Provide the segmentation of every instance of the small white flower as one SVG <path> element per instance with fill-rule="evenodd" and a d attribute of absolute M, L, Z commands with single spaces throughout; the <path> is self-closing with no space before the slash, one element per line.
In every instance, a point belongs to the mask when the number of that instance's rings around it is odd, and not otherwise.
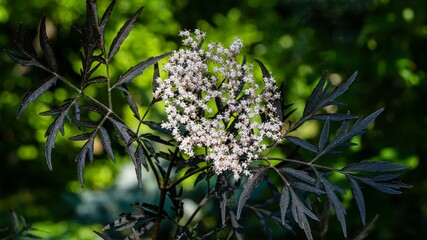
<path fill-rule="evenodd" d="M 256 84 L 252 71 L 253 67 L 244 65 L 238 62 L 237 58 L 243 46 L 243 42 L 237 37 L 227 49 L 220 43 L 212 42 L 207 45 L 207 50 L 198 49 L 200 43 L 205 37 L 205 33 L 196 29 L 192 35 L 188 30 L 180 31 L 179 36 L 183 37 L 183 45 L 187 47 L 173 52 L 169 58 L 169 62 L 165 64 L 163 70 L 168 72 L 168 78 L 162 80 L 156 79 L 158 87 L 152 95 L 156 98 L 162 98 L 165 104 L 165 111 L 167 119 L 161 126 L 172 131 L 172 135 L 179 144 L 179 148 L 189 156 L 195 156 L 194 147 L 204 148 L 208 149 L 207 161 L 212 162 L 215 173 L 219 174 L 225 171 L 232 171 L 235 179 L 239 179 L 242 175 L 250 176 L 249 168 L 252 161 L 257 159 L 261 153 L 267 148 L 262 142 L 267 138 L 276 141 L 280 141 L 282 123 L 276 115 L 276 109 L 273 102 L 281 99 L 273 77 L 264 78 L 264 87 Z M 261 123 L 255 121 L 258 115 L 268 113 L 265 121 Z M 216 108 L 219 103 L 221 110 Z"/>

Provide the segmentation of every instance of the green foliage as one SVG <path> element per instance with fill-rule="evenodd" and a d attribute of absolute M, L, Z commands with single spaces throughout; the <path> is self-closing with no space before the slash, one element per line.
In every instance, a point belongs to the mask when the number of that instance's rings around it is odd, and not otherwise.
<path fill-rule="evenodd" d="M 141 166 L 152 173 L 157 182 L 160 193 L 159 204 L 143 202 L 131 205 L 139 212 L 122 214 L 121 218 L 104 227 L 103 231 L 121 232 L 128 239 L 137 239 L 151 232 L 153 239 L 159 238 L 161 222 L 166 221 L 173 223 L 176 229 L 175 238 L 193 239 L 202 233 L 203 238 L 219 236 L 223 230 L 229 228 L 228 237 L 233 236 L 240 240 L 243 236 L 245 227 L 238 223 L 245 206 L 253 210 L 267 237 L 271 240 L 273 231 L 266 220 L 275 215 L 274 211 L 247 202 L 260 182 L 267 181 L 270 192 L 264 201 L 274 203 L 278 198 L 280 218 L 271 218 L 291 230 L 293 223 L 286 217 L 289 208 L 294 220 L 305 233 L 308 239 L 313 239 L 311 227 L 307 217 L 320 222 L 312 208 L 311 193 L 325 197 L 341 225 L 343 234 L 347 238 L 346 211 L 337 194 L 345 194 L 344 190 L 329 180 L 328 176 L 332 173 L 339 173 L 346 176 L 353 192 L 364 225 L 366 216 L 365 203 L 358 182 L 362 182 L 380 191 L 391 194 L 401 193 L 397 189 L 411 186 L 395 181 L 407 167 L 387 162 L 363 162 L 351 164 L 341 169 L 315 164 L 318 160 L 342 147 L 352 146 L 351 140 L 354 136 L 361 135 L 382 111 L 378 110 L 363 119 L 348 114 L 334 113 L 322 113 L 326 106 L 342 105 L 336 99 L 346 91 L 356 78 L 356 73 L 337 87 L 332 87 L 325 73 L 308 98 L 302 117 L 294 124 L 289 121 L 283 123 L 288 127 L 281 137 L 298 146 L 316 154 L 309 160 L 295 159 L 290 156 L 282 157 L 272 157 L 268 154 L 276 148 L 283 149 L 276 140 L 259 159 L 259 164 L 267 163 L 267 165 L 252 166 L 252 175 L 246 182 L 238 181 L 235 174 L 223 173 L 213 188 L 210 184 L 213 170 L 211 161 L 203 162 L 207 155 L 199 154 L 186 159 L 173 141 L 162 140 L 162 136 L 139 132 L 146 116 L 152 105 L 158 101 L 155 97 L 141 118 L 137 103 L 126 85 L 144 72 L 148 67 L 155 65 L 154 78 L 159 76 L 158 61 L 166 57 L 168 53 L 147 59 L 130 68 L 113 83 L 113 78 L 110 74 L 110 64 L 133 28 L 136 20 L 142 11 L 141 7 L 124 23 L 111 43 L 110 47 L 106 50 L 105 28 L 116 2 L 111 2 L 99 20 L 96 1 L 88 0 L 86 4 L 87 10 L 87 24 L 81 31 L 82 41 L 80 79 L 80 86 L 58 72 L 58 64 L 46 33 L 46 18 L 43 17 L 39 30 L 39 40 L 42 56 L 36 52 L 26 31 L 21 28 L 16 43 L 20 53 L 5 50 L 10 58 L 24 67 L 35 66 L 49 75 L 31 87 L 24 97 L 18 110 L 18 118 L 29 105 L 59 82 L 75 92 L 74 96 L 64 101 L 62 105 L 40 113 L 44 116 L 56 116 L 53 123 L 47 128 L 45 153 L 48 167 L 52 170 L 52 153 L 58 132 L 65 136 L 64 126 L 66 118 L 82 132 L 69 138 L 72 141 L 85 141 L 76 157 L 78 178 L 83 187 L 83 169 L 88 158 L 91 163 L 94 158 L 95 137 L 100 136 L 104 148 L 111 159 L 115 160 L 110 135 L 114 129 L 134 164 L 139 186 L 143 187 Z M 179 185 L 189 177 L 201 173 L 205 174 L 208 188 L 214 190 L 207 192 L 202 203 L 214 196 L 220 196 L 221 224 L 215 229 L 209 232 L 201 232 L 193 225 L 191 217 L 184 225 L 178 224 L 184 213 L 182 197 L 183 192 Z M 314 120 L 325 122 L 317 147 L 302 138 L 288 135 L 306 122 Z M 112 95 L 115 90 L 122 91 L 129 107 L 139 123 L 136 132 L 113 109 Z M 282 121 L 286 121 L 293 111 L 286 113 L 283 92 L 279 102 L 275 102 L 275 113 L 269 113 L 279 117 Z M 103 85 L 107 92 L 107 104 L 84 89 L 94 85 Z M 343 122 L 337 133 L 329 143 L 330 128 L 330 121 Z M 238 101 L 245 101 L 250 96 L 246 93 L 239 97 L 244 87 L 243 77 L 239 77 L 240 89 L 236 95 Z M 155 149 L 153 143 L 176 147 L 167 153 Z M 256 60 L 262 71 L 263 79 L 271 79 L 270 73 L 261 61 Z M 216 98 L 215 104 L 219 115 L 229 106 Z M 100 115 L 99 122 L 84 118 L 89 111 Z M 235 115 L 233 122 L 228 123 L 227 132 L 237 131 L 232 126 L 240 117 Z M 182 177 L 174 177 L 171 171 L 183 171 L 188 168 Z M 172 215 L 165 208 L 166 198 L 170 198 Z M 235 215 L 232 199 L 239 195 Z M 105 74 L 94 76 L 100 66 L 105 69 Z M 161 130 L 160 123 L 151 122 L 152 128 Z M 96 234 L 104 239 L 111 239 L 109 236 L 95 231 Z M 203 111 L 198 111 L 199 118 L 209 116 Z M 261 119 L 264 119 L 268 112 L 259 112 Z M 202 41 L 195 51 L 201 51 Z M 276 176 L 280 177 L 282 183 L 275 181 Z M 350 128 L 350 120 L 357 120 Z M 281 161 L 276 166 L 271 161 Z M 16 233 L 17 224 L 15 216 L 14 221 Z M 240 195 L 234 191 L 242 189 Z M 201 204 L 193 216 L 202 208 Z M 282 189 L 280 194 L 276 188 Z M 294 165 L 291 169 L 288 164 Z"/>
<path fill-rule="evenodd" d="M 191 1 L 147 1 L 140 20 L 118 54 L 120 60 L 111 63 L 111 73 L 116 76 L 141 60 L 176 49 L 176 37 L 178 29 L 200 27 L 216 40 L 229 42 L 237 35 L 245 41 L 247 55 L 261 59 L 273 69 L 276 79 L 284 80 L 285 98 L 295 103 L 291 109 L 298 108 L 290 117 L 291 122 L 296 122 L 303 110 L 305 102 L 316 83 L 314 79 L 326 68 L 330 68 L 330 79 L 335 80 L 350 75 L 356 68 L 359 73 L 358 80 L 346 94 L 339 99 L 350 105 L 353 112 L 368 116 L 372 109 L 386 108 L 381 115 L 362 137 L 352 138 L 360 145 L 323 161 L 333 167 L 340 169 L 352 159 L 386 160 L 410 166 L 415 170 L 408 175 L 404 175 L 405 181 L 414 184 L 415 188 L 401 196 L 391 198 L 366 189 L 364 193 L 367 206 L 367 221 L 379 212 L 379 219 L 369 237 L 381 239 L 417 238 L 426 222 L 425 205 L 421 198 L 425 190 L 425 166 L 421 160 L 425 154 L 425 113 L 423 103 L 426 89 L 425 72 L 425 57 L 421 54 L 425 48 L 425 2 L 366 1 L 356 2 L 329 1 L 323 2 L 289 1 L 264 1 L 252 0 L 237 2 Z M 73 209 L 76 203 L 66 202 L 64 185 L 78 193 L 83 192 L 75 178 L 75 165 L 72 161 L 84 141 L 69 143 L 67 139 L 80 132 L 65 125 L 65 138 L 58 134 L 53 155 L 54 173 L 46 172 L 46 166 L 37 161 L 20 159 L 23 153 L 15 154 L 21 145 L 30 146 L 40 154 L 34 160 L 42 160 L 45 131 L 54 118 L 47 117 L 40 118 L 30 112 L 42 112 L 72 96 L 70 91 L 64 96 L 64 85 L 58 84 L 43 95 L 24 112 L 19 121 L 15 119 L 20 100 L 31 84 L 27 75 L 35 76 L 39 79 L 46 77 L 33 69 L 25 69 L 14 66 L 4 53 L 1 57 L 0 117 L 2 137 L 0 149 L 5 158 L 1 163 L 0 186 L 0 212 L 6 212 L 9 207 L 17 210 L 33 222 L 49 219 L 57 221 L 76 217 L 79 222 L 85 221 Z M 0 14 L 0 23 L 4 33 L 0 38 L 0 47 L 11 49 L 13 35 L 21 22 L 30 27 L 29 32 L 34 33 L 42 15 L 46 13 L 47 32 L 56 55 L 61 73 L 71 79 L 77 79 L 75 74 L 81 66 L 78 51 L 79 36 L 72 26 L 84 26 L 84 5 L 77 1 L 15 1 L 5 3 Z M 128 17 L 139 8 L 140 2 L 117 1 L 105 38 L 112 40 Z M 151 80 L 150 74 L 144 74 L 127 87 L 139 105 L 139 111 L 144 111 L 149 103 Z M 314 136 L 326 136 L 326 122 L 310 121 L 300 127 L 295 134 L 319 149 L 321 144 L 314 141 Z M 94 164 L 87 165 L 84 173 L 85 189 L 89 189 L 96 185 L 101 189 L 108 188 L 87 173 L 97 172 L 98 179 L 105 179 L 97 170 L 107 156 L 96 153 Z M 347 212 L 349 231 L 363 228 L 356 216 L 358 205 L 350 201 L 357 193 L 351 194 L 348 189 L 342 200 Z M 126 154 L 117 145 L 115 136 L 111 136 L 113 152 L 118 163 L 105 165 L 116 177 Z M 332 219 L 329 224 L 328 239 L 342 239 L 339 228 Z M 133 113 L 127 105 L 122 108 L 116 106 L 115 110 L 120 113 L 124 120 L 130 124 Z M 147 116 L 152 122 L 160 120 L 162 107 L 157 104 Z M 107 95 L 96 87 L 85 90 L 102 98 Z M 251 236 L 260 234 L 258 226 L 243 224 L 254 231 Z M 107 9 L 109 1 L 97 1 L 101 9 Z M 346 189 L 342 179 L 332 175 L 332 179 Z M 340 126 L 329 120 L 329 127 L 332 131 Z M 99 115 L 90 113 L 91 121 L 98 121 Z M 120 104 L 119 95 L 113 97 L 115 103 Z M 268 214 L 254 209 L 254 214 Z M 310 153 L 301 151 L 302 156 L 307 157 Z M 192 183 L 184 183 L 189 188 L 193 187 Z M 140 129 L 149 130 L 145 125 Z"/>

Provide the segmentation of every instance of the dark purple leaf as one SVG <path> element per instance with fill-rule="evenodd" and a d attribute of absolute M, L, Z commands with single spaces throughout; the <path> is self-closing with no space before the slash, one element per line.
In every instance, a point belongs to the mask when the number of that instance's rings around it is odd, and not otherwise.
<path fill-rule="evenodd" d="M 285 224 L 285 218 L 290 201 L 290 191 L 288 186 L 287 183 L 284 183 L 283 186 L 280 196 L 280 202 L 279 202 L 281 217 L 281 221 L 284 226 Z"/>
<path fill-rule="evenodd" d="M 308 142 L 302 139 L 295 137 L 289 136 L 284 137 L 289 141 L 299 146 L 312 152 L 317 153 L 318 151 L 318 150 L 315 146 Z"/>
<path fill-rule="evenodd" d="M 260 168 L 255 171 L 252 176 L 248 178 L 247 182 L 244 184 L 243 189 L 240 195 L 237 207 L 237 221 L 239 218 L 240 220 L 241 212 L 247 200 L 249 199 L 252 192 L 257 186 L 259 182 L 262 178 L 264 175 L 267 168 Z"/>
<path fill-rule="evenodd" d="M 53 50 L 48 41 L 48 38 L 46 32 L 46 27 L 45 23 L 46 19 L 46 16 L 43 16 L 40 26 L 39 30 L 39 34 L 40 46 L 44 54 L 44 56 L 51 70 L 56 71 L 57 71 L 57 63 L 54 55 Z"/>
<path fill-rule="evenodd" d="M 329 125 L 329 120 L 327 120 L 324 125 L 323 129 L 321 133 L 319 141 L 318 148 L 320 152 L 324 149 L 327 143 L 329 135 L 329 129 L 330 123 Z"/>
<path fill-rule="evenodd" d="M 314 113 L 314 111 L 317 107 L 320 101 L 321 101 L 322 93 L 323 88 L 327 79 L 328 73 L 329 72 L 325 71 L 322 76 L 320 81 L 318 83 L 313 91 L 310 96 L 306 103 L 303 114 L 303 117 L 306 117 Z"/>
<path fill-rule="evenodd" d="M 255 60 L 256 62 L 259 66 L 262 72 L 263 76 L 263 78 L 271 78 L 271 76 L 268 70 L 262 62 L 256 59 Z"/>
<path fill-rule="evenodd" d="M 68 113 L 68 109 L 59 115 L 58 115 L 55 120 L 50 126 L 47 131 L 45 135 L 47 138 L 45 147 L 45 151 L 46 159 L 49 170 L 52 170 L 51 155 L 52 150 L 54 147 L 55 141 L 57 134 L 58 131 L 62 131 L 60 132 L 63 133 L 63 129 L 64 121 L 65 118 Z"/>
<path fill-rule="evenodd" d="M 365 202 L 362 191 L 361 190 L 358 183 L 357 182 L 351 175 L 346 175 L 347 178 L 352 191 L 352 193 L 358 207 L 363 225 L 365 225 L 366 217 Z"/>
<path fill-rule="evenodd" d="M 337 113 L 333 113 L 335 114 L 319 114 L 313 115 L 309 118 L 311 119 L 318 120 L 326 121 L 324 120 L 334 121 L 338 121 L 353 120 L 358 119 L 358 117 L 347 114 Z"/>
<path fill-rule="evenodd" d="M 351 171 L 368 172 L 384 172 L 399 171 L 408 169 L 410 167 L 402 165 L 384 161 L 361 161 L 363 162 L 355 163 L 351 164 L 343 168 L 342 170 L 347 172 Z"/>
<path fill-rule="evenodd" d="M 107 155 L 114 161 L 112 162 L 116 162 L 115 158 L 111 145 L 111 141 L 109 135 L 107 131 L 104 127 L 99 127 L 99 133 L 103 146 L 106 151 Z"/>
<path fill-rule="evenodd" d="M 330 204 L 331 210 L 335 211 L 337 218 L 341 225 L 344 236 L 345 237 L 347 237 L 347 232 L 345 216 L 346 215 L 346 211 L 341 202 L 335 193 L 336 189 L 337 189 L 336 186 L 331 183 L 325 178 L 321 176 L 319 176 L 321 182 L 323 186 Z"/>
<path fill-rule="evenodd" d="M 105 11 L 101 19 L 101 21 L 99 25 L 99 31 L 101 35 L 101 39 L 103 39 L 104 30 L 107 22 L 108 21 L 116 2 L 117 1 L 113 0 L 109 5 Z M 102 43 L 103 45 L 103 42 Z"/>
<path fill-rule="evenodd" d="M 81 141 L 89 139 L 91 137 L 92 133 L 82 133 L 84 134 L 80 134 L 69 138 L 69 140 L 74 141 Z"/>
<path fill-rule="evenodd" d="M 84 88 L 92 84 L 97 83 L 105 83 L 109 80 L 104 76 L 99 76 L 91 78 L 83 84 L 83 86 Z"/>
<path fill-rule="evenodd" d="M 24 96 L 20 105 L 19 110 L 18 108 L 17 118 L 19 118 L 22 113 L 30 103 L 34 102 L 39 96 L 45 92 L 54 85 L 55 85 L 58 78 L 54 76 L 45 79 L 37 83 L 32 87 L 28 90 L 28 91 Z"/>
<path fill-rule="evenodd" d="M 135 12 L 131 18 L 127 20 L 123 26 L 122 26 L 117 35 L 114 39 L 110 47 L 109 53 L 108 56 L 108 61 L 111 61 L 120 48 L 121 45 L 127 37 L 132 29 L 136 20 L 142 11 L 143 7 L 141 7 Z"/>
<path fill-rule="evenodd" d="M 127 83 L 131 81 L 136 77 L 142 74 L 144 71 L 146 69 L 157 62 L 162 59 L 166 56 L 170 54 L 171 53 L 166 53 L 158 56 L 152 57 L 130 68 L 126 73 L 119 77 L 117 81 L 111 88 L 112 89 L 116 87 L 121 84 Z"/>

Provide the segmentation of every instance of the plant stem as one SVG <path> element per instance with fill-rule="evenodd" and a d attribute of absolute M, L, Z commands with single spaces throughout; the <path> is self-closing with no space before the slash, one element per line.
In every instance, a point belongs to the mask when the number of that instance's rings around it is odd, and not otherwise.
<path fill-rule="evenodd" d="M 162 214 L 164 207 L 164 205 L 166 200 L 166 196 L 167 192 L 172 188 L 167 187 L 170 177 L 170 175 L 172 171 L 176 158 L 177 155 L 179 151 L 179 148 L 177 147 L 174 152 L 172 156 L 171 161 L 169 165 L 163 180 L 163 182 L 159 181 L 158 183 L 159 185 L 160 193 L 159 206 L 157 216 L 153 233 L 153 240 L 157 240 L 159 236 L 160 229 L 160 225 L 162 220 Z"/>

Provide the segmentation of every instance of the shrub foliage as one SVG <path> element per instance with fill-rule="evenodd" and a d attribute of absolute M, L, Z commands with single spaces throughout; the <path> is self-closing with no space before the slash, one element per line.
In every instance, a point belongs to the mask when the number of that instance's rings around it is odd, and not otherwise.
<path fill-rule="evenodd" d="M 37 81 L 24 96 L 18 110 L 17 118 L 32 102 L 58 84 L 67 88 L 73 97 L 65 100 L 60 106 L 55 106 L 39 115 L 55 117 L 46 131 L 45 155 L 48 167 L 52 170 L 52 153 L 58 133 L 64 135 L 64 124 L 76 127 L 81 133 L 69 138 L 70 141 L 84 141 L 75 158 L 79 182 L 83 185 L 83 171 L 86 163 L 94 160 L 94 140 L 99 137 L 108 157 L 115 162 L 115 150 L 111 140 L 119 139 L 134 165 L 138 183 L 142 187 L 142 174 L 150 174 L 156 180 L 160 194 L 158 203 L 139 202 L 131 204 L 135 212 L 122 214 L 118 219 L 104 227 L 103 232 L 95 232 L 104 239 L 112 239 L 113 232 L 120 232 L 125 239 L 137 239 L 150 233 L 155 240 L 159 237 L 162 221 L 174 225 L 172 236 L 177 239 L 243 238 L 245 227 L 239 223 L 243 216 L 253 214 L 268 239 L 272 239 L 274 231 L 292 231 L 297 228 L 302 229 L 308 239 L 314 239 L 310 222 L 321 221 L 321 216 L 313 210 L 313 204 L 325 201 L 340 223 L 343 234 L 347 238 L 346 213 L 341 196 L 347 192 L 333 181 L 332 174 L 339 174 L 345 177 L 359 211 L 362 224 L 366 225 L 366 210 L 361 184 L 388 194 L 399 194 L 401 188 L 411 187 L 397 180 L 408 167 L 388 162 L 378 161 L 363 161 L 349 164 L 342 168 L 333 168 L 324 160 L 341 149 L 353 146 L 352 138 L 363 134 L 383 109 L 377 110 L 365 117 L 359 117 L 349 113 L 328 113 L 324 108 L 334 105 L 342 107 L 343 103 L 336 100 L 347 91 L 356 78 L 356 72 L 340 85 L 334 87 L 328 79 L 328 72 L 324 73 L 308 99 L 300 119 L 292 123 L 288 118 L 296 111 L 285 100 L 283 87 L 270 86 L 279 95 L 269 98 L 275 101 L 264 103 L 266 107 L 248 104 L 249 109 L 258 106 L 248 120 L 255 127 L 248 133 L 239 128 L 245 122 L 241 112 L 232 112 L 233 104 L 256 99 L 257 94 L 266 94 L 265 89 L 273 77 L 263 63 L 255 60 L 263 76 L 263 87 L 257 92 L 245 78 L 252 66 L 246 67 L 245 56 L 241 65 L 233 65 L 239 70 L 234 80 L 223 72 L 200 72 L 200 78 L 217 74 L 212 85 L 208 89 L 193 91 L 195 98 L 185 97 L 181 99 L 187 106 L 208 95 L 213 97 L 204 103 L 207 109 L 194 111 L 192 117 L 199 123 L 214 124 L 209 121 L 227 112 L 233 115 L 216 122 L 229 139 L 217 144 L 236 144 L 248 134 L 261 136 L 262 125 L 270 118 L 278 118 L 281 123 L 280 139 L 261 139 L 261 152 L 250 151 L 235 155 L 233 164 L 245 164 L 243 172 L 225 168 L 219 172 L 216 157 L 208 154 L 218 145 L 199 142 L 186 152 L 181 149 L 183 139 L 191 134 L 185 121 L 179 122 L 175 128 L 146 119 L 147 114 L 156 103 L 179 97 L 183 92 L 176 86 L 169 89 L 169 98 L 154 97 L 144 114 L 140 114 L 139 105 L 127 85 L 153 66 L 153 93 L 167 81 L 162 79 L 158 62 L 168 56 L 174 56 L 178 51 L 148 58 L 117 76 L 110 75 L 110 63 L 114 61 L 120 47 L 130 33 L 143 8 L 138 9 L 122 26 L 113 41 L 104 38 L 104 32 L 115 4 L 113 0 L 100 18 L 95 0 L 87 0 L 87 24 L 79 31 L 82 39 L 80 56 L 82 65 L 79 79 L 69 79 L 61 74 L 53 49 L 46 34 L 45 17 L 42 18 L 39 30 L 39 39 L 42 55 L 36 52 L 29 35 L 24 28 L 20 28 L 16 42 L 17 51 L 5 50 L 9 57 L 22 66 L 38 68 L 46 74 L 45 78 Z M 184 209 L 182 183 L 192 176 L 196 176 L 195 184 L 205 185 L 204 195 L 198 206 L 188 219 L 183 220 Z M 219 205 L 220 213 L 219 224 L 208 229 L 195 217 L 210 200 Z M 308 121 L 319 121 L 324 125 L 317 142 L 308 141 L 294 134 L 296 130 Z M 132 126 L 125 122 L 113 106 L 114 92 L 120 92 L 139 124 Z M 107 100 L 103 101 L 85 90 L 89 87 L 95 87 L 107 90 Z M 186 51 L 203 53 L 203 38 L 199 36 L 200 43 Z M 234 91 L 226 93 L 221 90 L 224 85 L 238 84 Z M 88 111 L 99 115 L 99 121 L 88 119 Z M 142 124 L 158 133 L 141 132 Z M 188 72 L 189 65 L 184 58 L 181 67 Z M 265 194 L 254 197 L 256 189 L 261 189 Z M 215 96 L 210 92 L 218 92 L 229 96 Z M 229 53 L 227 61 L 235 60 L 235 56 Z M 187 112 L 180 104 L 176 111 Z M 208 67 L 209 55 L 206 60 L 199 60 Z M 174 68 L 168 67 L 169 80 Z M 170 201 L 172 207 L 166 208 L 166 201 Z M 170 100 L 169 105 L 173 107 L 176 102 Z M 232 152 L 235 148 L 228 148 L 227 153 Z M 251 153 L 251 161 L 246 161 Z"/>

